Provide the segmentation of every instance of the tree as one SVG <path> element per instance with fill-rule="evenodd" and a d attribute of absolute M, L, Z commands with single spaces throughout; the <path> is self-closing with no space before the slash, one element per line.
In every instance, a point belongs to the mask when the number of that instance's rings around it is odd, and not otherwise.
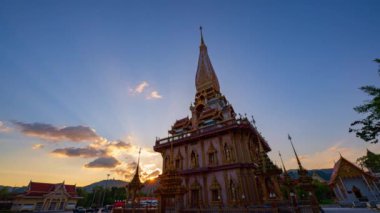
<path fill-rule="evenodd" d="M 365 119 L 355 121 L 351 123 L 351 127 L 359 127 L 357 128 L 349 128 L 349 132 L 355 132 L 356 136 L 360 138 L 366 142 L 373 143 L 378 143 L 378 137 L 380 134 L 380 88 L 373 86 L 363 86 L 359 88 L 373 98 L 371 100 L 367 101 L 363 104 L 353 108 L 357 113 L 366 115 Z M 380 59 L 375 59 L 374 61 L 380 65 Z M 378 72 L 380 76 L 380 67 Z"/>
<path fill-rule="evenodd" d="M 370 171 L 374 173 L 380 173 L 380 155 L 369 151 L 368 149 L 367 151 L 367 155 L 360 157 L 357 159 L 357 163 L 363 168 L 364 167 L 368 169 Z"/>

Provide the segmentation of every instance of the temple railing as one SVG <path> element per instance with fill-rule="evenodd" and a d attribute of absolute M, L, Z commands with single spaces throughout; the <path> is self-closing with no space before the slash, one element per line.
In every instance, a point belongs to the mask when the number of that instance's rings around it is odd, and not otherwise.
<path fill-rule="evenodd" d="M 159 139 L 161 138 L 156 138 L 155 146 L 156 144 L 156 146 L 175 141 L 187 138 L 195 137 L 199 136 L 203 134 L 212 132 L 216 130 L 220 131 L 226 128 L 226 129 L 232 126 L 245 126 L 250 127 L 254 129 L 256 129 L 247 118 L 241 118 L 239 119 L 232 119 L 224 121 L 219 122 L 212 125 L 201 127 L 195 130 L 191 130 L 186 132 L 177 134 L 165 138 Z"/>

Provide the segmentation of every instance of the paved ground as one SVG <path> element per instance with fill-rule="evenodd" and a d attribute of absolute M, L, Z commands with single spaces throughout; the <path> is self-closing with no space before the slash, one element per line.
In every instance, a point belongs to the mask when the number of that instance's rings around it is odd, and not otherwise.
<path fill-rule="evenodd" d="M 324 213 L 342 213 L 349 212 L 364 213 L 379 212 L 374 210 L 363 208 L 324 208 L 322 209 L 326 212 Z"/>

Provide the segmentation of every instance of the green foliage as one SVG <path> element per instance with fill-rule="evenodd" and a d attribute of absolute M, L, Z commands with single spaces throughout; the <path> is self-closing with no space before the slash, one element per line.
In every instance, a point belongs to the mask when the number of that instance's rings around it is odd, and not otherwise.
<path fill-rule="evenodd" d="M 0 200 L 7 200 L 11 199 L 11 193 L 9 192 L 9 188 L 7 187 L 3 187 L 1 188 L 0 189 Z"/>
<path fill-rule="evenodd" d="M 320 204 L 330 204 L 334 203 L 333 198 L 333 194 L 329 186 L 325 183 L 323 183 L 317 180 L 313 180 L 312 184 L 313 186 L 315 195 L 317 199 Z M 296 194 L 299 199 L 303 199 L 307 197 L 305 196 L 308 196 L 307 192 L 298 186 L 296 186 L 295 189 Z"/>
<path fill-rule="evenodd" d="M 125 188 L 119 187 L 121 188 L 113 187 L 111 189 L 107 188 L 106 191 L 103 187 L 99 186 L 93 189 L 92 192 L 86 192 L 86 191 L 82 189 L 78 189 L 77 191 L 79 196 L 84 197 L 78 201 L 78 206 L 82 206 L 86 208 L 91 207 L 101 207 L 103 203 L 103 205 L 111 205 L 113 204 L 115 200 L 125 200 L 126 198 L 126 192 Z M 103 198 L 104 198 L 104 202 L 103 202 Z"/>
<path fill-rule="evenodd" d="M 380 172 L 380 155 L 376 154 L 373 153 L 368 151 L 367 153 L 368 154 L 357 159 L 357 163 L 363 168 L 364 167 L 371 171 L 371 172 L 378 173 Z"/>
<path fill-rule="evenodd" d="M 351 127 L 360 127 L 358 128 L 349 128 L 349 132 L 355 132 L 356 136 L 360 138 L 366 142 L 374 143 L 378 143 L 378 137 L 380 133 L 380 88 L 373 86 L 364 86 L 359 88 L 373 98 L 371 100 L 367 101 L 363 104 L 353 108 L 357 113 L 366 115 L 365 119 L 355 121 L 351 123 Z M 374 61 L 380 65 L 380 59 L 375 59 Z M 380 74 L 380 69 L 378 70 L 379 74 Z"/>
<path fill-rule="evenodd" d="M 329 186 L 328 185 L 317 180 L 313 180 L 313 185 L 315 190 L 315 194 L 317 198 L 319 203 L 322 204 L 329 204 L 333 203 L 333 194 Z"/>

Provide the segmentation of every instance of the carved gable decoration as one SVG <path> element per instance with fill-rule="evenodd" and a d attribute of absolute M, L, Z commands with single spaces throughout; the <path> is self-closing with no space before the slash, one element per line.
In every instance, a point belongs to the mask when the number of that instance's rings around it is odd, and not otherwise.
<path fill-rule="evenodd" d="M 346 162 L 342 162 L 341 167 L 340 166 L 338 174 L 341 178 L 345 177 L 349 177 L 348 178 L 352 177 L 356 177 L 361 176 L 364 172 L 351 164 L 350 164 Z"/>
<path fill-rule="evenodd" d="M 216 151 L 215 146 L 214 148 L 213 143 L 211 143 L 209 147 L 207 152 L 210 153 L 215 153 Z"/>
<path fill-rule="evenodd" d="M 221 120 L 222 118 L 221 112 L 219 110 L 211 108 L 207 108 L 209 109 L 205 109 L 200 115 L 199 121 L 200 120 L 206 120 L 208 119 Z"/>
<path fill-rule="evenodd" d="M 176 157 L 176 160 L 182 160 L 183 158 L 181 153 L 179 149 Z"/>
<path fill-rule="evenodd" d="M 215 176 L 214 175 L 213 180 L 210 186 L 210 190 L 220 190 L 221 188 L 221 187 L 217 180 Z"/>
<path fill-rule="evenodd" d="M 367 173 L 362 170 L 357 166 L 349 161 L 342 157 L 341 157 L 338 162 L 334 165 L 333 173 L 331 176 L 329 183 L 331 185 L 335 184 L 335 183 L 338 178 L 338 177 L 343 178 L 359 177 L 363 175 L 370 179 L 376 179 L 375 177 Z"/>
<path fill-rule="evenodd" d="M 186 117 L 182 119 L 176 121 L 172 127 L 172 128 L 169 132 L 170 134 L 174 134 L 179 133 L 185 131 L 191 130 L 192 126 L 189 117 Z"/>
<path fill-rule="evenodd" d="M 198 180 L 196 180 L 190 185 L 190 189 L 195 190 L 200 190 L 201 189 L 201 185 L 199 184 Z"/>

